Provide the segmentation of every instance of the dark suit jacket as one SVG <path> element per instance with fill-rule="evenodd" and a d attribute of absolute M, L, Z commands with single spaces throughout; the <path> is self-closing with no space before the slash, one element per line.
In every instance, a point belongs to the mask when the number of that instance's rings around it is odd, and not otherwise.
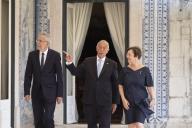
<path fill-rule="evenodd" d="M 25 73 L 24 86 L 24 95 L 30 95 L 31 82 L 33 78 L 32 91 L 32 98 L 39 98 L 35 96 L 37 95 L 36 94 L 40 88 L 41 86 L 42 91 L 42 95 L 45 100 L 50 101 L 55 101 L 56 99 L 56 97 L 63 97 L 63 82 L 62 77 L 63 79 L 62 71 L 60 54 L 57 52 L 51 49 L 48 49 L 48 51 L 44 66 L 42 70 L 40 66 L 39 55 L 39 50 L 33 51 L 29 53 L 26 69 Z"/>
<path fill-rule="evenodd" d="M 76 68 L 73 63 L 71 64 L 66 66 L 70 71 L 72 74 L 73 75 L 77 76 L 83 79 L 84 81 L 85 86 L 83 100 L 85 104 L 96 104 L 103 105 L 107 106 L 112 104 L 113 103 L 117 104 L 119 101 L 118 89 L 117 78 L 117 66 L 116 62 L 108 58 L 106 58 L 104 63 L 103 68 L 101 72 L 99 78 L 97 75 L 97 58 L 95 57 L 90 57 L 86 59 Z"/>

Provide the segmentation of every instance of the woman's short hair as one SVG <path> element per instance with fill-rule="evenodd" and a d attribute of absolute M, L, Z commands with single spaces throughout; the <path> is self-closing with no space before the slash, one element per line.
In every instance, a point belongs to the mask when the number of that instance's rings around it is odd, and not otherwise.
<path fill-rule="evenodd" d="M 141 49 L 139 47 L 135 46 L 132 47 L 129 47 L 127 51 L 132 50 L 134 55 L 134 57 L 138 57 L 139 60 L 141 57 Z"/>

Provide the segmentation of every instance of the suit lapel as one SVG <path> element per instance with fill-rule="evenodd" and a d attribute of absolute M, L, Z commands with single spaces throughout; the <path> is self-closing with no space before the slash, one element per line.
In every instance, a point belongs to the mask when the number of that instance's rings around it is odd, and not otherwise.
<path fill-rule="evenodd" d="M 40 50 L 37 50 L 36 55 L 35 59 L 36 58 L 37 65 L 39 69 L 41 69 L 40 66 L 39 51 Z"/>
<path fill-rule="evenodd" d="M 95 56 L 93 63 L 94 67 L 94 71 L 93 72 L 96 77 L 97 77 L 97 58 Z"/>
<path fill-rule="evenodd" d="M 50 50 L 48 48 L 48 50 L 45 62 L 42 70 L 46 68 L 47 64 L 49 63 L 50 57 Z"/>

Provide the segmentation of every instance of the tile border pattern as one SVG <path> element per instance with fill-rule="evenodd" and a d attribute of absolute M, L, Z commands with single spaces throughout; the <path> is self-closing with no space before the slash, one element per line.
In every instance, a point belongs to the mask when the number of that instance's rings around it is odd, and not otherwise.
<path fill-rule="evenodd" d="M 158 25 L 157 32 L 157 96 L 160 97 L 161 97 L 161 104 L 158 104 L 157 109 L 160 110 L 157 114 L 159 117 L 166 118 L 168 117 L 168 96 L 169 98 L 168 89 L 168 74 L 169 54 L 168 35 L 168 30 L 169 32 L 168 25 L 168 14 L 169 10 L 168 5 L 169 5 L 168 0 L 158 0 L 158 4 L 157 2 L 158 7 L 157 16 L 158 14 L 157 25 Z"/>
<path fill-rule="evenodd" d="M 150 123 L 146 123 L 146 127 L 151 128 L 164 128 L 167 126 L 168 114 L 168 100 L 169 96 L 168 91 L 169 93 L 168 82 L 168 63 L 169 65 L 168 59 L 169 61 L 168 55 L 169 57 L 168 50 L 169 49 L 168 42 L 168 21 L 169 15 L 168 17 L 169 9 L 169 0 L 145 0 L 144 5 L 144 10 L 143 31 L 143 47 L 144 55 L 143 60 L 144 64 L 148 66 L 149 67 L 152 74 L 152 76 L 157 76 L 153 79 L 156 79 L 155 85 L 157 98 L 156 103 L 155 114 L 150 119 Z M 155 8 L 157 8 L 157 14 L 155 14 Z M 157 67 L 154 66 L 156 61 L 157 61 Z M 157 40 L 155 40 L 155 35 L 157 38 Z M 156 17 L 154 16 L 157 15 Z"/>
<path fill-rule="evenodd" d="M 48 1 L 46 0 L 36 0 L 36 10 L 35 8 L 36 12 L 36 16 L 37 14 L 36 21 L 36 33 L 43 32 L 51 33 L 50 32 L 50 20 L 48 16 Z"/>

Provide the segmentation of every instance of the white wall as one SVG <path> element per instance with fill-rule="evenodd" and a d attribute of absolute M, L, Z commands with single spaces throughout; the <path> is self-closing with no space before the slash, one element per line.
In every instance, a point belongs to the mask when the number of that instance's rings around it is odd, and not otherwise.
<path fill-rule="evenodd" d="M 141 48 L 142 44 L 142 29 L 143 25 L 142 27 L 143 13 L 144 9 L 143 0 L 130 0 L 129 7 L 130 5 L 129 12 L 130 10 L 129 15 L 129 46 L 140 46 Z"/>

